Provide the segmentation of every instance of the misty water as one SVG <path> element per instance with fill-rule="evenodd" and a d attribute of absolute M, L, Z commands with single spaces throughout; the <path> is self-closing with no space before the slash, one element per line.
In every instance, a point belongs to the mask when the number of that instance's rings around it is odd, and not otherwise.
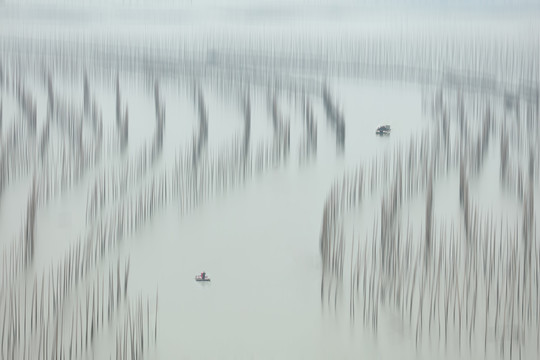
<path fill-rule="evenodd" d="M 74 7 L 51 3 L 13 4 L 0 4 L 0 324 L 0 359 L 117 358 L 179 359 L 415 359 L 538 358 L 540 342 L 540 241 L 536 232 L 540 160 L 539 133 L 540 32 L 537 9 L 524 6 L 522 10 L 412 7 L 383 9 L 353 5 L 238 3 L 82 4 Z M 205 270 L 211 282 L 194 281 Z M 387 123 L 392 131 L 375 133 L 377 128 Z"/>

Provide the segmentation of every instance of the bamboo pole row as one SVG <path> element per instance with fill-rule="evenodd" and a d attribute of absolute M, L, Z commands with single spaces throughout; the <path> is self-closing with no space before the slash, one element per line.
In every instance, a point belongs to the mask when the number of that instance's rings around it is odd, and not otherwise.
<path fill-rule="evenodd" d="M 65 263 L 59 268 L 50 268 L 48 272 L 34 278 L 33 286 L 22 280 L 4 290 L 10 295 L 0 298 L 0 311 L 3 315 L 0 330 L 0 358 L 11 359 L 19 358 L 24 359 L 60 359 L 67 358 L 74 359 L 91 358 L 96 350 L 94 346 L 98 337 L 114 329 L 116 320 L 124 311 L 141 319 L 145 316 L 148 327 L 151 318 L 153 343 L 157 335 L 157 296 L 155 311 L 150 319 L 149 300 L 145 301 L 148 309 L 138 306 L 136 310 L 124 307 L 128 303 L 128 289 L 130 265 L 129 260 L 110 266 L 108 271 L 93 276 L 85 281 L 81 276 L 81 270 L 73 269 L 71 263 Z M 145 339 L 140 338 L 132 339 L 137 346 L 141 346 L 142 354 L 151 336 L 147 335 Z M 128 329 L 116 331 L 123 336 Z M 142 305 L 142 296 L 137 300 Z"/>
<path fill-rule="evenodd" d="M 497 118 L 491 109 L 501 104 L 478 101 L 466 105 L 461 93 L 455 98 L 445 97 L 438 90 L 432 104 L 432 117 L 435 123 L 429 131 L 411 139 L 407 147 L 401 144 L 347 174 L 331 188 L 323 210 L 320 245 L 323 268 L 321 283 L 321 301 L 338 312 L 341 299 L 346 299 L 351 319 L 361 318 L 364 325 L 376 331 L 381 314 L 392 309 L 399 312 L 403 321 L 412 331 L 412 337 L 418 348 L 432 342 L 461 351 L 491 353 L 487 342 L 497 342 L 497 352 L 504 357 L 516 357 L 536 343 L 540 326 L 538 302 L 539 287 L 536 281 L 539 256 L 534 207 L 535 161 L 533 136 L 522 137 L 529 146 L 523 146 L 518 135 L 506 130 L 513 127 L 503 118 Z M 508 189 L 504 182 L 511 166 L 521 166 L 518 154 L 526 150 L 529 178 L 524 178 L 518 171 L 517 192 L 511 191 L 523 208 L 516 220 L 497 219 L 480 205 L 470 190 L 470 182 L 481 174 L 494 145 L 495 136 L 501 136 L 501 188 Z M 434 184 L 456 172 L 459 176 L 460 217 L 441 223 L 434 215 Z M 364 235 L 350 235 L 350 226 L 356 222 L 348 215 L 365 200 L 380 197 L 380 213 L 376 215 L 370 232 L 368 226 Z M 404 226 L 403 205 L 419 197 L 426 199 L 425 214 L 415 226 L 409 221 L 410 213 Z M 521 116 L 516 123 L 525 124 L 528 120 Z M 536 125 L 528 123 L 529 131 L 536 129 Z"/>

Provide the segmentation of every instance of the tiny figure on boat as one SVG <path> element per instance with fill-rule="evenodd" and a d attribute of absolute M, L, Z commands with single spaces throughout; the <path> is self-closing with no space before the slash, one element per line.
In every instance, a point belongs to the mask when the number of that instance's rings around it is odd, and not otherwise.
<path fill-rule="evenodd" d="M 201 272 L 200 274 L 195 276 L 195 280 L 197 281 L 208 282 L 210 281 L 210 278 L 208 277 L 206 272 Z"/>

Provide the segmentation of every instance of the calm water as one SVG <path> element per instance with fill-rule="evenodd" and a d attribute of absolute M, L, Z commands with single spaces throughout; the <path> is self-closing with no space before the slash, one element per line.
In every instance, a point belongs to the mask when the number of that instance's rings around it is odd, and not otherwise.
<path fill-rule="evenodd" d="M 438 337 L 414 334 L 419 327 L 397 308 L 379 301 L 377 329 L 351 316 L 349 273 L 357 259 L 353 249 L 372 245 L 371 229 L 380 222 L 381 207 L 392 192 L 392 160 L 407 153 L 410 145 L 428 139 L 417 158 L 426 160 L 442 140 L 438 136 L 442 117 L 450 120 L 449 141 L 467 157 L 470 201 L 481 210 L 477 220 L 491 213 L 504 225 L 504 240 L 524 222 L 526 204 L 538 205 L 537 127 L 520 125 L 538 121 L 538 27 L 532 15 L 441 17 L 440 23 L 421 14 L 381 15 L 361 23 L 366 16 L 338 11 L 335 18 L 319 20 L 320 12 L 293 22 L 289 17 L 248 11 L 237 21 L 225 20 L 219 10 L 207 15 L 203 9 L 156 11 L 143 22 L 140 9 L 121 14 L 115 9 L 52 10 L 37 16 L 32 7 L 6 6 L 0 31 L 1 157 L 4 182 L 0 199 L 0 242 L 4 264 L 0 308 L 33 313 L 32 291 L 36 282 L 45 289 L 39 302 L 52 309 L 62 264 L 81 261 L 68 254 L 78 246 L 92 248 L 107 233 L 104 251 L 92 250 L 86 275 L 73 283 L 58 311 L 45 311 L 37 332 L 23 330 L 15 344 L 2 347 L 0 358 L 42 356 L 38 333 L 60 326 L 60 346 L 67 355 L 74 345 L 73 333 L 89 303 L 91 314 L 108 314 L 99 299 L 113 293 L 107 281 L 115 280 L 118 262 L 130 264 L 128 291 L 109 322 L 97 327 L 87 348 L 71 358 L 121 358 L 133 343 L 146 342 L 138 357 L 161 359 L 349 359 L 362 357 L 388 359 L 508 357 L 537 358 L 537 289 L 529 285 L 529 322 L 495 325 L 507 330 L 492 336 L 486 316 L 479 315 L 476 333 L 471 344 L 463 345 L 452 331 L 449 346 Z M 343 259 L 344 279 L 333 273 L 337 297 L 329 302 L 320 296 L 324 268 L 320 244 L 326 203 L 332 202 L 331 192 L 360 167 L 379 170 L 379 187 L 338 217 L 348 242 Z M 463 227 L 459 194 L 459 157 L 453 165 L 433 160 L 442 169 L 433 186 L 435 226 L 453 221 Z M 398 208 L 404 224 L 412 218 L 415 243 L 422 245 L 426 199 L 424 184 Z M 39 188 L 35 222 L 35 252 L 28 266 L 12 247 L 24 249 L 33 181 L 60 189 L 47 193 L 45 186 Z M 130 210 L 138 216 L 148 208 L 144 202 L 164 183 L 170 192 L 154 205 L 154 212 L 130 233 L 120 234 L 110 229 Z M 523 175 L 522 188 L 500 185 L 501 149 L 505 132 L 510 140 L 510 163 Z M 477 136 L 481 131 L 486 108 L 490 108 L 494 131 L 477 174 L 472 170 Z M 302 157 L 307 146 L 306 100 L 313 111 L 316 147 L 309 158 Z M 324 99 L 324 88 L 345 127 L 345 140 L 341 144 Z M 217 193 L 208 190 L 225 180 L 237 182 L 244 170 L 244 181 Z M 100 197 L 107 191 L 103 207 L 89 215 L 95 188 Z M 30 324 L 31 319 L 0 315 L 6 326 Z M 536 214 L 530 219 L 532 252 L 537 254 Z M 389 123 L 392 128 L 391 136 L 375 136 L 376 126 Z M 193 277 L 204 270 L 211 277 L 211 283 L 196 283 Z M 84 169 L 80 178 L 60 179 L 78 166 Z M 129 135 L 125 151 L 120 148 L 123 123 Z M 163 142 L 159 139 L 158 111 L 163 111 Z M 173 193 L 171 188 L 192 178 L 193 184 Z M 144 170 L 122 182 L 122 175 L 142 166 Z M 442 243 L 450 233 L 450 225 L 434 238 Z M 139 321 L 127 331 L 130 310 Z M 136 338 L 129 346 L 120 344 L 120 336 Z M 251 117 L 246 131 L 246 103 L 249 97 Z M 51 128 L 48 143 L 42 147 L 46 126 Z M 85 100 L 84 75 L 89 83 L 89 100 Z M 200 159 L 193 155 L 199 141 L 203 150 Z M 1 334 L 8 344 L 14 341 L 4 329 Z M 530 279 L 538 279 L 533 260 Z M 154 161 L 149 155 L 154 145 L 158 150 Z M 273 162 L 263 154 L 280 154 Z M 468 133 L 458 126 L 463 116 Z M 187 159 L 175 173 L 178 159 Z M 263 18 L 261 27 L 253 18 Z M 45 353 L 52 357 L 53 345 Z"/>

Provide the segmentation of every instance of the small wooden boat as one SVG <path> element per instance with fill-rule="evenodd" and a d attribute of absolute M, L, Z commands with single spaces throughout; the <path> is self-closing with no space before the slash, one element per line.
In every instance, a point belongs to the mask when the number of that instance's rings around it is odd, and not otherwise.
<path fill-rule="evenodd" d="M 211 281 L 209 277 L 205 276 L 204 279 L 201 275 L 197 275 L 195 278 L 196 281 L 209 282 Z"/>
<path fill-rule="evenodd" d="M 376 134 L 379 135 L 390 135 L 391 129 L 390 125 L 381 125 L 383 126 L 379 126 L 376 130 Z"/>

